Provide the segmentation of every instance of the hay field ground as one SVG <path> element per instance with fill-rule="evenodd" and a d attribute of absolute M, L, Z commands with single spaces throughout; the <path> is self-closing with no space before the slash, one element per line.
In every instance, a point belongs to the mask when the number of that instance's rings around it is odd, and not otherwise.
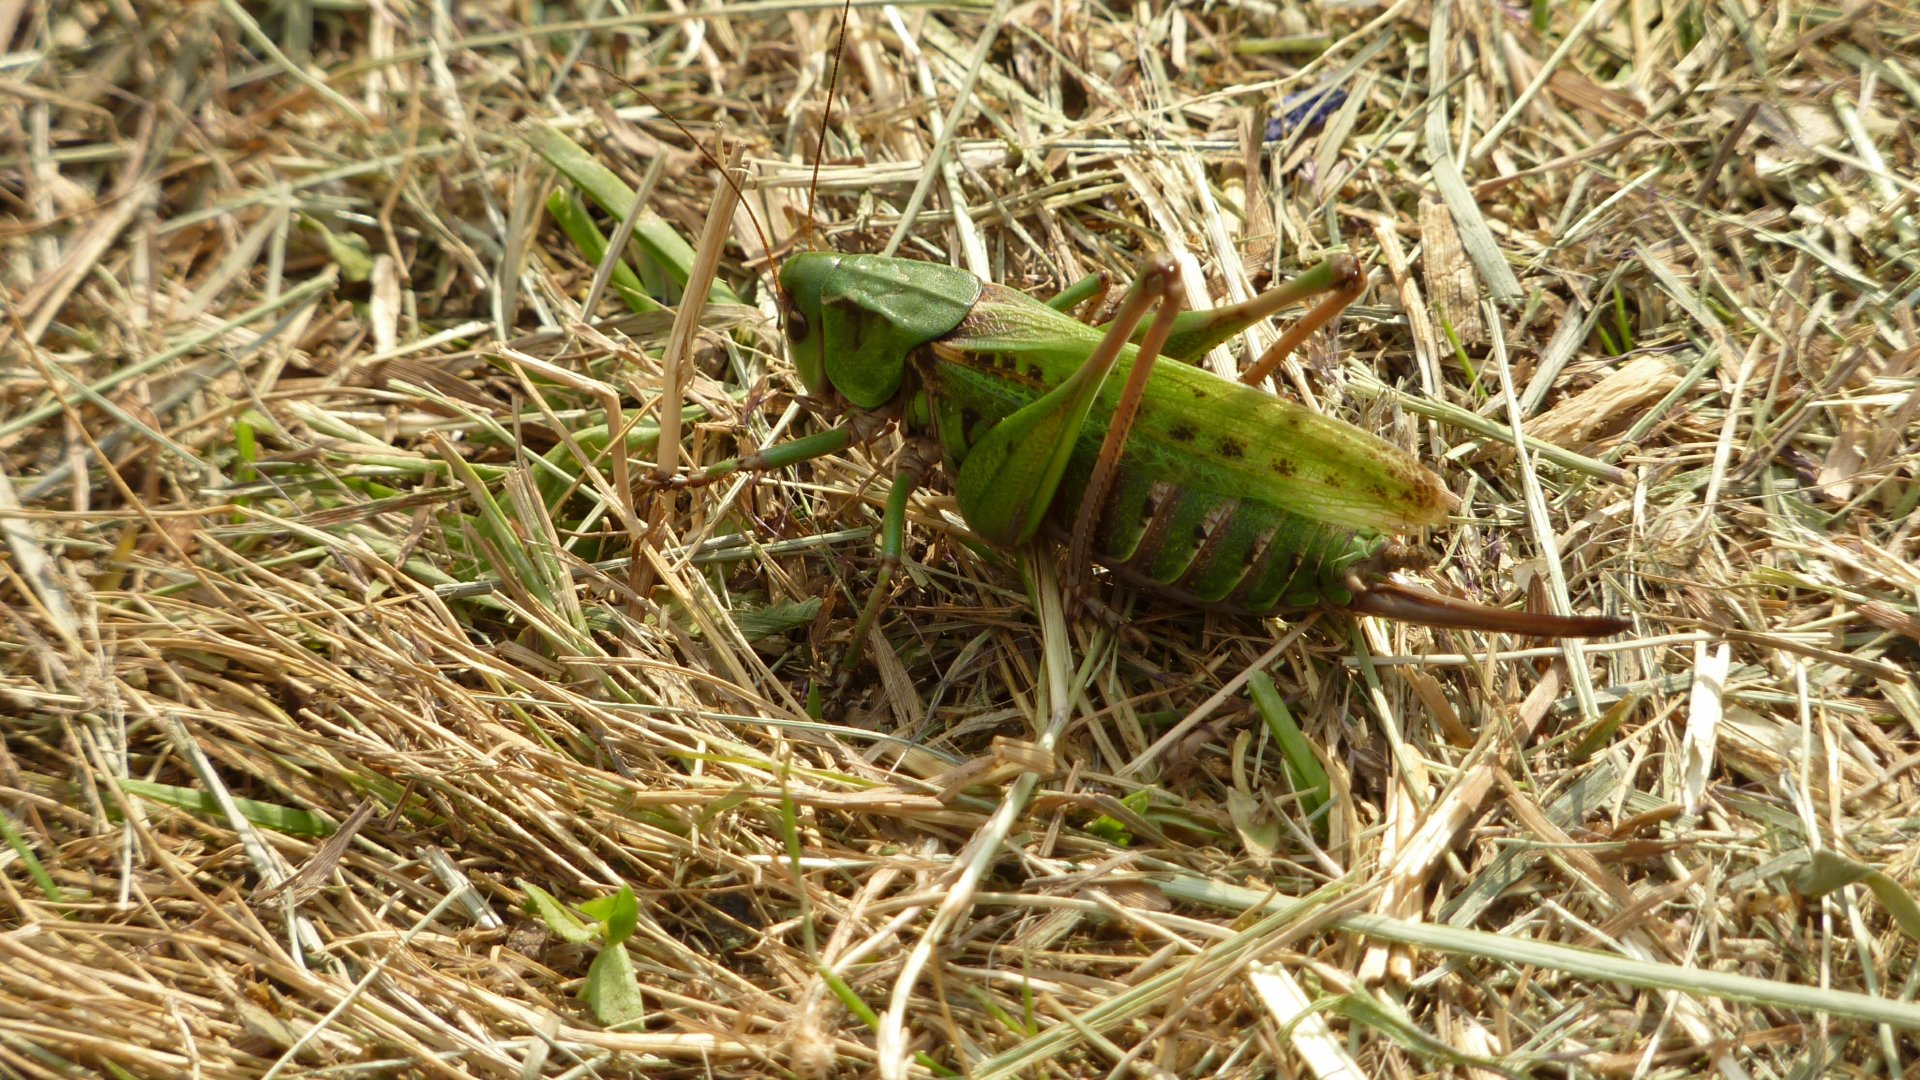
<path fill-rule="evenodd" d="M 1920 12 L 1898 2 L 1707 2 L 852 6 L 836 81 L 841 4 L 9 3 L 0 84 L 0 614 L 0 1074 L 12 1076 L 1901 1076 L 1920 1069 L 1916 883 L 1915 436 L 1920 410 Z M 791 244 L 955 262 L 1040 295 L 1165 249 L 1209 305 L 1231 301 L 1343 244 L 1372 270 L 1371 290 L 1278 375 L 1275 390 L 1415 450 L 1462 500 L 1413 577 L 1483 603 L 1625 614 L 1630 634 L 1566 647 L 1317 613 L 1267 622 L 1191 613 L 1095 579 L 1123 632 L 1064 603 L 1057 551 L 998 553 L 972 542 L 943 483 L 916 494 L 897 592 L 835 721 L 809 713 L 808 686 L 842 646 L 878 568 L 874 533 L 897 440 L 691 491 L 663 491 L 648 478 L 818 428 L 782 348 L 764 268 Z M 723 287 L 676 337 L 663 264 L 706 256 Z M 632 236 L 549 164 L 595 162 L 638 195 Z M 739 156 L 745 209 L 732 211 L 709 154 Z M 1208 359 L 1231 371 L 1286 320 Z"/>

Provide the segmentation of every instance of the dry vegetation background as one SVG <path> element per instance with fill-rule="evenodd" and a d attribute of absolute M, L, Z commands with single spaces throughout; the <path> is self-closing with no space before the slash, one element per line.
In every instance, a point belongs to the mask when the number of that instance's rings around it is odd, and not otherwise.
<path fill-rule="evenodd" d="M 873 583 L 881 473 L 895 443 L 665 498 L 649 490 L 670 316 L 631 314 L 547 211 L 549 193 L 580 205 L 530 143 L 561 133 L 636 188 L 667 229 L 694 241 L 720 189 L 692 139 L 744 148 L 748 207 L 721 224 L 723 283 L 686 360 L 684 466 L 809 428 L 757 268 L 804 224 L 840 4 L 161 4 L 0 2 L 4 324 L 0 329 L 0 710 L 0 1073 L 11 1075 L 965 1075 L 1912 1075 L 1920 1056 L 1912 883 L 1916 753 L 1914 487 L 1920 15 L 1892 3 L 1633 0 L 1517 6 L 1482 4 L 855 6 L 807 245 L 959 262 L 1038 293 L 1168 248 L 1217 304 L 1346 244 L 1374 269 L 1371 293 L 1278 379 L 1282 391 L 1416 447 L 1464 500 L 1422 579 L 1484 602 L 1630 614 L 1633 634 L 1565 648 L 1317 615 L 1285 623 L 1200 617 L 1099 586 L 1136 634 L 1064 617 L 1052 553 L 1005 557 L 971 545 L 943 487 L 915 497 L 907 574 L 838 724 L 809 718 L 804 695 Z M 1331 801 L 1295 794 L 1273 712 L 1250 704 L 1250 672 L 1268 674 L 1327 772 Z M 561 907 L 597 900 L 620 941 Z"/>

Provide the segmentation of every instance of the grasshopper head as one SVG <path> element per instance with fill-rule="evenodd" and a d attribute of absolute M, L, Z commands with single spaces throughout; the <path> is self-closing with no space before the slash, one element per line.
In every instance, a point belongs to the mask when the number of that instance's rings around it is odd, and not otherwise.
<path fill-rule="evenodd" d="M 824 285 L 839 263 L 841 256 L 835 253 L 805 252 L 789 257 L 778 274 L 785 329 L 791 355 L 803 383 L 809 392 L 816 395 L 824 394 L 831 386 L 826 373 L 826 359 L 821 302 Z"/>

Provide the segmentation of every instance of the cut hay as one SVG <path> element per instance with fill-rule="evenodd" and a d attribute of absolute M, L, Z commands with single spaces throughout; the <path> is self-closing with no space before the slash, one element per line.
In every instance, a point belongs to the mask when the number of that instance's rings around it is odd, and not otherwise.
<path fill-rule="evenodd" d="M 0 6 L 7 41 L 0 347 L 0 831 L 0 1075 L 830 1076 L 1910 1075 L 1920 1022 L 1914 854 L 1920 714 L 1914 464 L 1920 405 L 1920 24 L 1896 5 L 1572 4 L 855 6 L 835 80 L 840 4 L 595 7 L 72 3 Z M 913 496 L 906 565 L 836 720 L 808 707 L 879 570 L 876 533 L 897 440 L 687 491 L 656 480 L 820 428 L 782 351 L 765 272 L 793 244 L 951 262 L 1040 295 L 1167 250 L 1204 303 L 1233 303 L 1343 244 L 1373 271 L 1369 295 L 1274 376 L 1275 390 L 1413 448 L 1463 501 L 1415 575 L 1433 589 L 1505 606 L 1631 616 L 1631 635 L 1557 647 L 1314 613 L 1272 622 L 1195 614 L 1093 579 L 1118 628 L 1069 604 L 1054 550 L 998 553 L 972 540 L 943 481 Z M 649 212 L 621 222 L 549 164 L 570 147 Z M 704 311 L 643 311 L 673 258 L 700 262 Z M 1232 373 L 1279 336 L 1284 319 L 1207 358 Z M 737 211 L 717 162 L 741 161 Z M 594 232 L 629 261 L 582 252 Z"/>

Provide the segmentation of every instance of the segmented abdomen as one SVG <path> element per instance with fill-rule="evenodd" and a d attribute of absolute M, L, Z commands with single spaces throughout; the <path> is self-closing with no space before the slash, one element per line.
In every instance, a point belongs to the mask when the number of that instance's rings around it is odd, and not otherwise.
<path fill-rule="evenodd" d="M 1157 439 L 1138 429 L 1127 444 L 1092 535 L 1092 557 L 1138 585 L 1188 603 L 1259 615 L 1292 608 L 1348 604 L 1353 597 L 1345 581 L 1350 569 L 1374 556 L 1386 543 L 1385 537 L 1309 518 L 1262 499 L 1258 490 L 1221 491 L 1220 471 L 1205 468 L 1196 449 L 1175 439 Z M 1010 363 L 995 364 L 993 357 L 967 357 L 965 362 L 941 362 L 931 374 L 936 386 L 925 411 L 946 449 L 949 468 L 954 468 L 988 427 L 1038 397 L 1047 384 Z M 1062 540 L 1071 535 L 1105 428 L 1091 421 L 1082 433 L 1047 515 L 1050 531 Z"/>
<path fill-rule="evenodd" d="M 1384 538 L 1309 519 L 1248 495 L 1207 491 L 1169 479 L 1168 471 L 1124 456 L 1093 530 L 1093 557 L 1138 585 L 1196 604 L 1262 615 L 1285 609 L 1350 603 L 1352 594 L 1345 582 L 1350 568 L 1371 558 L 1385 543 Z M 1052 509 L 1050 525 L 1063 536 L 1071 533 L 1094 456 L 1083 449 L 1075 455 Z"/>

